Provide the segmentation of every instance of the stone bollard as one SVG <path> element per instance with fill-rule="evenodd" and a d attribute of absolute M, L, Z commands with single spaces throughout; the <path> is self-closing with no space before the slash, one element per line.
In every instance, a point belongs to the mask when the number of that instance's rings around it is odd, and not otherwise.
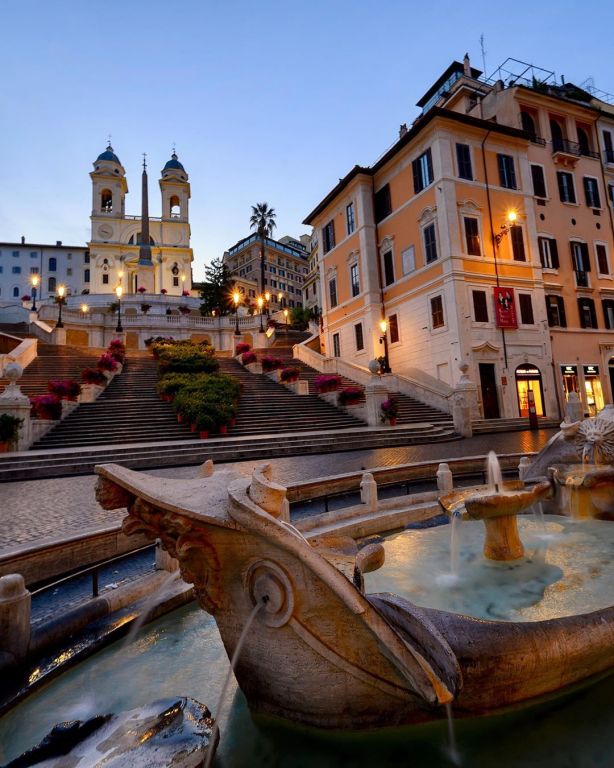
<path fill-rule="evenodd" d="M 378 499 L 377 484 L 372 473 L 366 472 L 362 475 L 362 479 L 360 484 L 361 502 L 366 505 L 368 511 L 373 512 L 377 511 L 378 505 Z"/>
<path fill-rule="evenodd" d="M 309 395 L 309 383 L 307 380 L 303 380 L 299 379 L 296 383 L 297 385 L 296 394 L 303 396 L 305 395 Z"/>
<path fill-rule="evenodd" d="M 519 479 L 523 481 L 532 463 L 531 459 L 527 456 L 523 456 L 520 460 L 518 468 Z"/>
<path fill-rule="evenodd" d="M 31 407 L 29 398 L 22 393 L 17 382 L 24 372 L 22 366 L 15 362 L 10 362 L 5 366 L 3 374 L 10 382 L 0 395 L 0 414 L 7 414 L 22 419 L 17 442 L 14 449 L 18 451 L 27 450 L 33 442 L 32 429 L 32 423 L 30 413 Z"/>
<path fill-rule="evenodd" d="M 453 490 L 454 481 L 452 473 L 447 463 L 440 463 L 436 474 L 438 491 L 449 492 Z"/>
<path fill-rule="evenodd" d="M 22 661 L 27 655 L 30 639 L 31 596 L 25 585 L 23 577 L 18 574 L 11 574 L 0 577 L 0 656 L 7 655 L 13 659 L 15 663 Z"/>
<path fill-rule="evenodd" d="M 565 406 L 565 422 L 572 423 L 583 420 L 584 416 L 584 412 L 583 405 L 577 392 L 570 392 L 567 397 L 567 402 Z"/>
<path fill-rule="evenodd" d="M 155 564 L 156 570 L 164 570 L 170 573 L 176 572 L 179 568 L 179 564 L 178 560 L 172 557 L 162 546 L 161 542 L 158 538 L 156 541 L 155 558 Z"/>
<path fill-rule="evenodd" d="M 211 477 L 214 472 L 214 467 L 213 462 L 210 458 L 201 465 L 199 473 L 201 477 Z"/>
<path fill-rule="evenodd" d="M 382 415 L 381 406 L 384 401 L 388 399 L 388 390 L 386 386 L 382 384 L 379 376 L 372 376 L 371 382 L 366 385 L 364 389 L 365 397 L 365 405 L 366 421 L 369 426 L 380 426 L 382 423 Z"/>

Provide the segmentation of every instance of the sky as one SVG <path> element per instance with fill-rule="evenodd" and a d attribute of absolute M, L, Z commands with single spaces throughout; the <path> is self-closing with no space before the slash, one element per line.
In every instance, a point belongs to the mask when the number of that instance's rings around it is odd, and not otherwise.
<path fill-rule="evenodd" d="M 159 173 L 175 146 L 191 180 L 190 214 L 195 279 L 202 279 L 204 265 L 249 233 L 250 205 L 265 201 L 277 210 L 277 236 L 307 233 L 302 220 L 354 164 L 370 164 L 396 140 L 400 123 L 410 123 L 419 113 L 415 103 L 451 61 L 469 53 L 473 66 L 483 69 L 480 38 L 483 34 L 488 75 L 508 57 L 535 64 L 579 85 L 591 76 L 597 88 L 614 94 L 611 31 L 614 26 L 614 2 L 597 0 L 589 6 L 568 0 L 512 3 L 391 0 L 263 0 L 256 3 L 243 0 L 106 0 L 105 4 L 84 0 L 0 0 L 2 26 L 0 106 L 0 241 L 56 242 L 84 245 L 89 238 L 92 163 L 105 148 L 108 136 L 128 175 L 127 213 L 139 214 L 142 152 L 148 155 L 150 215 L 160 215 Z"/>

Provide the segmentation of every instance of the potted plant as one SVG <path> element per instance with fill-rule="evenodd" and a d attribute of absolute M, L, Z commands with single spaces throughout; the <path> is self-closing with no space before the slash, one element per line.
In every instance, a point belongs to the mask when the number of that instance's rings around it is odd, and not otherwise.
<path fill-rule="evenodd" d="M 383 422 L 388 421 L 391 426 L 395 426 L 397 422 L 398 410 L 398 401 L 394 398 L 389 398 L 381 403 L 382 420 Z"/>
<path fill-rule="evenodd" d="M 263 372 L 271 372 L 279 369 L 283 367 L 283 361 L 279 358 L 274 357 L 269 355 L 265 355 L 261 360 Z"/>
<path fill-rule="evenodd" d="M 251 348 L 250 344 L 249 344 L 245 342 L 238 342 L 235 347 L 235 355 L 241 355 L 244 353 L 249 352 Z"/>
<path fill-rule="evenodd" d="M 167 289 L 162 288 L 160 292 L 161 294 L 162 295 L 166 295 L 168 293 Z"/>
<path fill-rule="evenodd" d="M 257 357 L 255 353 L 251 351 L 249 351 L 241 355 L 241 361 L 243 365 L 248 365 L 257 362 Z"/>
<path fill-rule="evenodd" d="M 198 415 L 196 422 L 196 431 L 198 431 L 200 439 L 206 439 L 209 437 L 209 433 L 214 429 L 215 425 L 214 421 L 211 416 L 207 413 L 203 412 Z"/>
<path fill-rule="evenodd" d="M 339 392 L 338 399 L 338 404 L 342 406 L 353 405 L 359 403 L 363 396 L 363 392 L 361 388 L 352 386 L 343 389 Z"/>
<path fill-rule="evenodd" d="M 190 292 L 187 290 L 183 290 L 182 292 L 182 296 L 184 297 L 188 297 L 190 296 Z"/>
<path fill-rule="evenodd" d="M 141 310 L 143 314 L 147 314 L 149 310 L 150 310 L 152 305 L 147 303 L 142 303 L 140 306 Z M 149 339 L 145 341 L 146 346 L 148 340 L 151 344 L 151 342 Z"/>
<path fill-rule="evenodd" d="M 61 399 L 72 401 L 76 401 L 81 392 L 81 385 L 76 381 L 67 379 L 65 380 L 53 380 L 48 382 L 48 391 L 56 395 Z"/>
<path fill-rule="evenodd" d="M 280 379 L 282 382 L 289 383 L 296 382 L 300 375 L 300 370 L 298 367 L 288 366 L 290 367 L 283 368 L 280 374 Z"/>
<path fill-rule="evenodd" d="M 118 364 L 115 358 L 110 354 L 110 353 L 106 352 L 102 354 L 97 362 L 97 368 L 103 371 L 113 372 L 117 370 Z"/>
<path fill-rule="evenodd" d="M 188 315 L 189 314 L 191 310 L 190 309 L 187 305 L 180 305 L 178 308 L 180 313 L 184 315 Z"/>
<path fill-rule="evenodd" d="M 26 294 L 21 297 L 21 301 L 25 303 L 30 302 L 31 300 L 31 296 L 27 294 Z"/>
<path fill-rule="evenodd" d="M 103 387 L 107 384 L 107 379 L 101 369 L 89 367 L 82 370 L 81 377 L 85 384 L 91 384 Z"/>
<path fill-rule="evenodd" d="M 108 354 L 112 357 L 119 363 L 123 365 L 125 361 L 126 353 L 126 348 L 123 342 L 119 339 L 115 339 L 110 342 L 108 349 Z"/>
<path fill-rule="evenodd" d="M 32 411 L 32 415 L 43 420 L 60 420 L 62 415 L 62 400 L 56 395 L 50 394 L 36 396 L 31 399 Z"/>
<path fill-rule="evenodd" d="M 145 293 L 146 293 L 146 289 L 144 286 L 140 286 L 137 290 L 138 293 L 142 295 Z"/>
<path fill-rule="evenodd" d="M 322 393 L 331 392 L 337 390 L 341 384 L 341 377 L 335 374 L 323 374 L 314 378 L 314 387 L 317 393 Z"/>
<path fill-rule="evenodd" d="M 0 417 L 0 452 L 8 452 L 14 447 L 17 442 L 21 425 L 23 423 L 23 419 L 9 414 L 2 414 Z"/>

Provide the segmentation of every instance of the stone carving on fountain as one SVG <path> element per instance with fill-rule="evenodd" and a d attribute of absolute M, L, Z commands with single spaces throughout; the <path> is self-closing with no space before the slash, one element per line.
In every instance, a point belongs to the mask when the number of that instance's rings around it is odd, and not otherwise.
<path fill-rule="evenodd" d="M 213 614 L 228 656 L 232 657 L 245 625 L 258 603 L 264 604 L 247 633 L 234 673 L 251 709 L 325 728 L 360 728 L 393 725 L 443 717 L 443 704 L 451 704 L 456 714 L 471 715 L 511 706 L 562 690 L 614 666 L 614 608 L 550 620 L 519 623 L 481 620 L 420 606 L 394 594 L 364 594 L 362 573 L 380 566 L 384 558 L 377 548 L 360 556 L 354 540 L 336 535 L 308 541 L 288 521 L 288 507 L 283 487 L 273 483 L 269 466 L 257 468 L 251 480 L 225 469 L 194 480 L 157 478 L 112 464 L 97 467 L 99 478 L 98 498 L 103 506 L 123 503 L 129 511 L 123 527 L 127 534 L 137 530 L 158 538 L 177 559 L 184 579 L 195 584 L 198 603 Z M 512 489 L 510 505 L 537 499 L 551 492 L 551 483 L 543 483 L 533 489 Z M 487 522 L 514 519 L 510 508 L 502 515 Z"/>

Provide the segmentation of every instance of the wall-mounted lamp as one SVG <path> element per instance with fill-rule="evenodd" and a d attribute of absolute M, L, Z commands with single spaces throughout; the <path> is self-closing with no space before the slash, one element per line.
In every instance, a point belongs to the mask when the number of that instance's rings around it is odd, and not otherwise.
<path fill-rule="evenodd" d="M 516 224 L 518 216 L 517 212 L 511 209 L 507 214 L 505 223 L 501 225 L 501 228 L 499 232 L 495 234 L 495 241 L 498 246 L 503 238 L 504 238 Z"/>

